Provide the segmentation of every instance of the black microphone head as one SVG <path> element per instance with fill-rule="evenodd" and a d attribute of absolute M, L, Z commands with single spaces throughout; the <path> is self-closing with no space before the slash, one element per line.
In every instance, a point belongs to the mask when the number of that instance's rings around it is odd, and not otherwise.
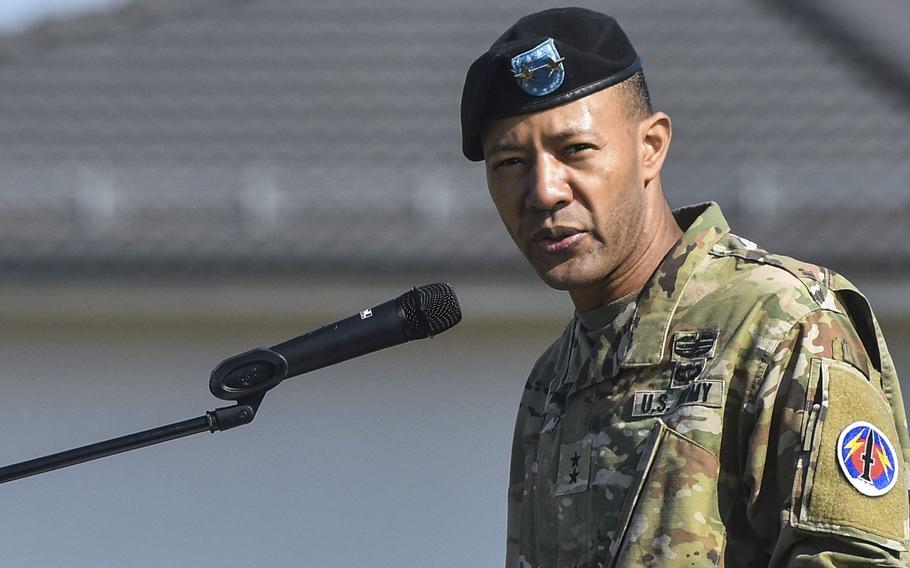
<path fill-rule="evenodd" d="M 407 327 L 406 333 L 409 339 L 419 339 L 436 335 L 452 327 L 461 321 L 462 317 L 461 309 L 454 291 L 451 285 L 447 283 L 434 283 L 418 287 L 402 295 L 398 299 Z"/>

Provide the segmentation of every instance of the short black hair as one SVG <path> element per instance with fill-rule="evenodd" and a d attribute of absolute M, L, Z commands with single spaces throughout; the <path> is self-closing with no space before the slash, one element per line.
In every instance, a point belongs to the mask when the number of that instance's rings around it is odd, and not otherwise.
<path fill-rule="evenodd" d="M 650 95 L 646 80 L 643 72 L 640 69 L 627 79 L 619 83 L 614 86 L 625 101 L 627 116 L 630 120 L 637 121 L 645 118 L 653 113 L 653 109 Z"/>

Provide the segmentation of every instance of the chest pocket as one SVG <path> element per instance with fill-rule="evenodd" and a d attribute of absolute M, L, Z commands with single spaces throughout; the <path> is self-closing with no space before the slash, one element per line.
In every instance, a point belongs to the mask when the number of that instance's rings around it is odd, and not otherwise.
<path fill-rule="evenodd" d="M 721 563 L 725 542 L 724 529 L 717 506 L 716 485 L 720 462 L 712 452 L 667 425 L 662 419 L 658 419 L 652 429 L 640 455 L 633 484 L 626 496 L 616 535 L 609 548 L 610 556 L 615 559 L 613 566 L 712 566 Z"/>
<path fill-rule="evenodd" d="M 595 434 L 591 444 L 576 442 L 562 446 L 574 455 L 578 448 L 585 448 L 590 454 L 590 484 L 584 492 L 569 484 L 556 491 L 553 515 L 549 520 L 556 527 L 557 543 L 546 543 L 547 530 L 538 530 L 536 545 L 548 555 L 555 553 L 557 568 L 574 568 L 578 566 L 634 567 L 643 566 L 715 566 L 721 562 L 725 541 L 725 532 L 717 506 L 716 491 L 719 463 L 714 453 L 668 425 L 661 418 L 625 424 L 630 442 L 638 438 L 633 450 L 615 452 L 611 449 L 616 443 L 600 444 Z M 537 525 L 544 521 L 544 515 L 538 515 Z"/>

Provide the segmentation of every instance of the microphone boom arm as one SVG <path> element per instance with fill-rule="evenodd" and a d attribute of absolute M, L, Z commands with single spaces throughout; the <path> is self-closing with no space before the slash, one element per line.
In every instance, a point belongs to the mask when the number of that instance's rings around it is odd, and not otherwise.
<path fill-rule="evenodd" d="M 251 423 L 265 394 L 262 393 L 239 401 L 234 405 L 209 411 L 203 416 L 174 423 L 124 436 L 25 461 L 0 468 L 0 484 L 81 463 L 172 440 L 207 431 L 212 433 Z"/>

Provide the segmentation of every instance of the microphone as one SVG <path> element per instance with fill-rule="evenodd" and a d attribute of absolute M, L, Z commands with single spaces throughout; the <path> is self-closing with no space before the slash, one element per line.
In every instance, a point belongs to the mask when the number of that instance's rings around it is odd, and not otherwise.
<path fill-rule="evenodd" d="M 224 400 L 240 400 L 269 390 L 285 379 L 408 341 L 431 337 L 449 329 L 461 321 L 462 315 L 454 289 L 447 283 L 435 283 L 415 288 L 395 298 L 351 316 L 271 347 L 255 349 L 222 361 L 211 373 L 210 390 L 214 396 Z"/>

